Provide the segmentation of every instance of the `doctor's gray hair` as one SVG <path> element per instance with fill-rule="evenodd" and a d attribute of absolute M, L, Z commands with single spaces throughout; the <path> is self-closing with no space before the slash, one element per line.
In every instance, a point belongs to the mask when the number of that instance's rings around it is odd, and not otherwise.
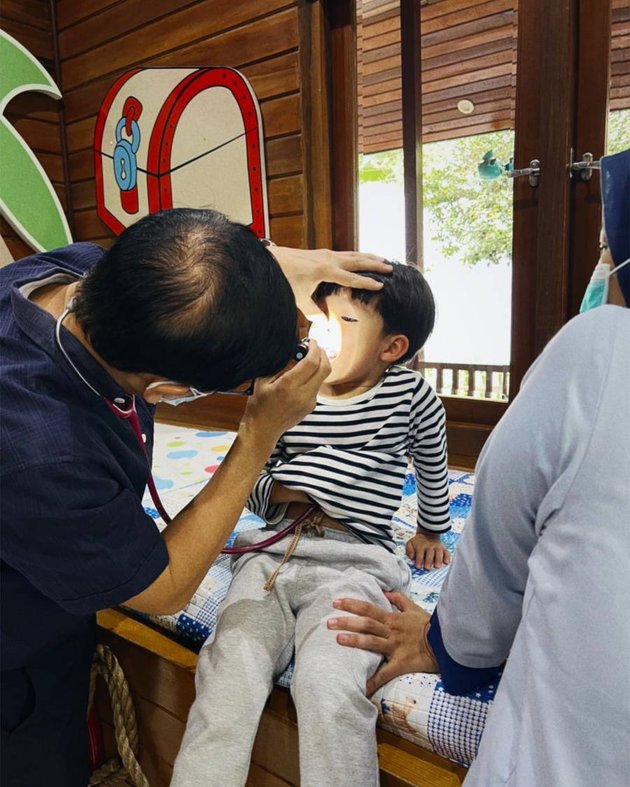
<path fill-rule="evenodd" d="M 233 222 L 218 211 L 180 208 L 148 215 L 125 230 L 81 283 L 73 311 L 94 348 L 108 364 L 121 371 L 150 373 L 204 390 L 229 389 L 253 378 L 275 374 L 288 363 L 294 350 L 297 334 L 297 311 L 291 287 L 275 259 L 247 227 Z"/>

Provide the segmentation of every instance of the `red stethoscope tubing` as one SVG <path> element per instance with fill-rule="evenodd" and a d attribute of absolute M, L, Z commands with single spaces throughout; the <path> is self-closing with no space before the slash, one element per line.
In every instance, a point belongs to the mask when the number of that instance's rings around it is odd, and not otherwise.
<path fill-rule="evenodd" d="M 253 544 L 240 547 L 227 547 L 222 550 L 222 554 L 242 554 L 261 550 L 278 542 L 294 530 L 316 510 L 318 506 L 312 505 L 304 512 L 286 527 L 264 540 Z M 131 406 L 127 409 L 123 409 L 111 401 L 103 397 L 104 402 L 119 420 L 128 421 L 139 444 L 143 451 L 148 463 L 149 458 L 135 404 L 135 397 L 132 397 Z M 165 523 L 169 524 L 172 520 L 166 511 L 160 499 L 152 474 L 149 473 L 147 484 L 152 499 L 158 512 Z"/>
<path fill-rule="evenodd" d="M 227 547 L 222 550 L 222 554 L 244 554 L 261 550 L 276 543 L 292 532 L 303 522 L 317 510 L 317 506 L 313 505 L 304 512 L 287 526 L 281 530 L 275 532 L 274 535 L 256 543 L 239 547 Z"/>

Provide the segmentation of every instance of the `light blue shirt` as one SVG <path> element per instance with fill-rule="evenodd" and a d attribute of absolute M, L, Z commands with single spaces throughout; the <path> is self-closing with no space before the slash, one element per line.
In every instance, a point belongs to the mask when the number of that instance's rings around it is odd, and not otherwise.
<path fill-rule="evenodd" d="M 628 787 L 630 777 L 630 310 L 608 305 L 576 317 L 562 329 L 531 368 L 516 399 L 494 431 L 480 458 L 472 512 L 437 607 L 447 654 L 464 666 L 477 668 L 494 666 L 509 658 L 476 758 L 466 780 L 466 787 L 594 787 Z"/>

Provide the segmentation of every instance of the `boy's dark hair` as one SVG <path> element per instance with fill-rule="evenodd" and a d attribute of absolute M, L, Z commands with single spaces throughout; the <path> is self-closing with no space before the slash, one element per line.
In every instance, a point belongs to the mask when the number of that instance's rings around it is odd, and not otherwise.
<path fill-rule="evenodd" d="M 120 371 L 153 374 L 203 390 L 228 390 L 254 377 L 274 375 L 286 365 L 294 352 L 297 335 L 297 311 L 292 289 L 274 258 L 247 227 L 233 222 L 217 211 L 180 208 L 155 213 L 143 218 L 125 230 L 80 284 L 74 314 L 96 351 L 109 364 Z"/>
<path fill-rule="evenodd" d="M 432 292 L 422 273 L 414 266 L 397 263 L 393 263 L 392 273 L 384 274 L 370 272 L 362 274 L 385 284 L 381 291 L 370 291 L 359 289 L 351 289 L 351 297 L 365 304 L 373 304 L 375 309 L 383 318 L 385 334 L 403 334 L 409 339 L 409 350 L 396 363 L 404 363 L 410 360 L 424 345 L 433 329 L 435 321 L 435 304 Z M 339 284 L 323 283 L 318 286 L 314 298 L 317 303 L 342 289 Z"/>

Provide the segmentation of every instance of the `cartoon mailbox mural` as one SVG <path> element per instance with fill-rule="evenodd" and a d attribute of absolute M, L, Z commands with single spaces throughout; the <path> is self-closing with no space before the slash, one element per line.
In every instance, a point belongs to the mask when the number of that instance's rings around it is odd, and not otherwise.
<path fill-rule="evenodd" d="M 108 92 L 97 118 L 94 147 L 98 216 L 116 235 L 144 215 L 172 207 L 214 208 L 252 229 L 260 238 L 269 236 L 269 226 L 261 115 L 255 94 L 246 79 L 236 69 L 221 68 L 134 69 L 122 75 Z"/>

